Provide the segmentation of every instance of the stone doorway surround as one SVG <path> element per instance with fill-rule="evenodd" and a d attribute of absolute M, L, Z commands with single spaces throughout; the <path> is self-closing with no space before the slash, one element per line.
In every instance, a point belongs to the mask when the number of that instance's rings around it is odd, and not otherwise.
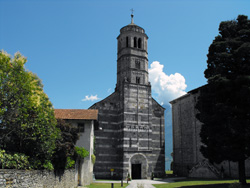
<path fill-rule="evenodd" d="M 132 167 L 133 163 L 134 165 L 139 164 L 141 165 L 141 179 L 145 179 L 149 178 L 148 175 L 148 161 L 145 155 L 141 153 L 136 153 L 132 155 L 129 160 L 129 172 L 131 176 L 132 174 Z"/>

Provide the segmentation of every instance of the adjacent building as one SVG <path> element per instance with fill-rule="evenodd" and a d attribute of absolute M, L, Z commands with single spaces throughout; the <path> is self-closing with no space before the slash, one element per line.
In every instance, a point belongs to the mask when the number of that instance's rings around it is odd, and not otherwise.
<path fill-rule="evenodd" d="M 84 147 L 85 149 L 89 151 L 89 156 L 86 157 L 82 160 L 78 159 L 76 163 L 76 172 L 75 181 L 77 181 L 79 186 L 80 185 L 87 185 L 93 182 L 93 164 L 91 159 L 91 155 L 94 154 L 94 128 L 97 123 L 98 117 L 98 110 L 94 110 L 74 109 L 55 109 L 55 115 L 56 119 L 62 119 L 74 126 L 78 128 L 79 136 L 79 138 L 77 142 L 76 141 L 76 146 L 80 147 Z"/>
<path fill-rule="evenodd" d="M 197 102 L 200 91 L 200 87 L 189 92 L 185 95 L 178 98 L 170 102 L 172 106 L 172 115 L 173 137 L 173 168 L 174 174 L 180 176 L 202 178 L 214 178 L 229 177 L 238 178 L 238 164 L 233 162 L 228 161 L 224 161 L 219 164 L 212 164 L 204 157 L 200 151 L 201 144 L 200 132 L 202 124 L 196 117 L 196 115 L 198 112 L 195 106 Z M 246 160 L 246 175 L 250 177 L 250 160 Z"/>
<path fill-rule="evenodd" d="M 164 125 L 164 108 L 153 99 L 151 95 L 151 86 L 148 77 L 148 57 L 147 44 L 148 38 L 144 29 L 133 23 L 133 15 L 131 15 L 131 23 L 120 29 L 120 33 L 117 39 L 118 50 L 117 55 L 117 82 L 115 92 L 103 100 L 94 104 L 90 109 L 98 109 L 98 119 L 100 130 L 95 131 L 96 142 L 95 146 L 96 154 L 96 163 L 94 167 L 94 173 L 97 178 L 125 179 L 129 176 L 135 179 L 149 179 L 153 173 L 155 177 L 165 176 L 165 146 Z"/>

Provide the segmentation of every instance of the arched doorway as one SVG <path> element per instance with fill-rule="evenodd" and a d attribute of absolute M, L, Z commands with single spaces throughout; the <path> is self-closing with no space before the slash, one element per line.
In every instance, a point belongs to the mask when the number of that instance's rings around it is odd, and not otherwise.
<path fill-rule="evenodd" d="M 148 162 L 146 156 L 143 154 L 140 153 L 132 155 L 129 161 L 130 172 L 132 179 L 147 179 L 148 169 Z"/>

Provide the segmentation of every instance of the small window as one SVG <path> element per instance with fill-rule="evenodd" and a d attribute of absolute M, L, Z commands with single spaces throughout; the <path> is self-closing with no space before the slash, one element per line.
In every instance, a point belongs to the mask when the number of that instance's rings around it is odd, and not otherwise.
<path fill-rule="evenodd" d="M 136 83 L 139 84 L 140 84 L 140 77 L 136 77 Z"/>
<path fill-rule="evenodd" d="M 128 41 L 128 37 L 126 37 L 126 47 L 128 47 L 129 42 Z"/>
<path fill-rule="evenodd" d="M 134 37 L 134 46 L 136 49 L 137 45 L 137 39 L 138 38 Z"/>
<path fill-rule="evenodd" d="M 78 123 L 78 132 L 84 132 L 85 130 L 84 123 Z"/>
<path fill-rule="evenodd" d="M 138 41 L 138 48 L 141 48 L 141 38 L 139 38 Z"/>
<path fill-rule="evenodd" d="M 140 69 L 140 62 L 141 61 L 137 60 L 135 62 L 135 67 L 136 69 Z"/>

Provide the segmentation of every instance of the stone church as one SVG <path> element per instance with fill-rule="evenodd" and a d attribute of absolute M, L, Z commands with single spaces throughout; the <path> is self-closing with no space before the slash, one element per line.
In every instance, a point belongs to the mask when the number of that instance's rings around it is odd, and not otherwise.
<path fill-rule="evenodd" d="M 129 175 L 133 179 L 150 179 L 153 173 L 156 178 L 165 175 L 165 150 L 164 121 L 164 108 L 153 99 L 151 95 L 151 87 L 148 76 L 148 59 L 147 42 L 148 38 L 144 29 L 133 23 L 133 15 L 131 15 L 131 23 L 120 29 L 120 33 L 117 39 L 118 48 L 117 57 L 117 82 L 115 92 L 103 100 L 94 104 L 90 109 L 98 109 L 99 130 L 95 131 L 95 142 L 96 162 L 94 168 L 94 173 L 96 178 L 126 179 Z"/>

